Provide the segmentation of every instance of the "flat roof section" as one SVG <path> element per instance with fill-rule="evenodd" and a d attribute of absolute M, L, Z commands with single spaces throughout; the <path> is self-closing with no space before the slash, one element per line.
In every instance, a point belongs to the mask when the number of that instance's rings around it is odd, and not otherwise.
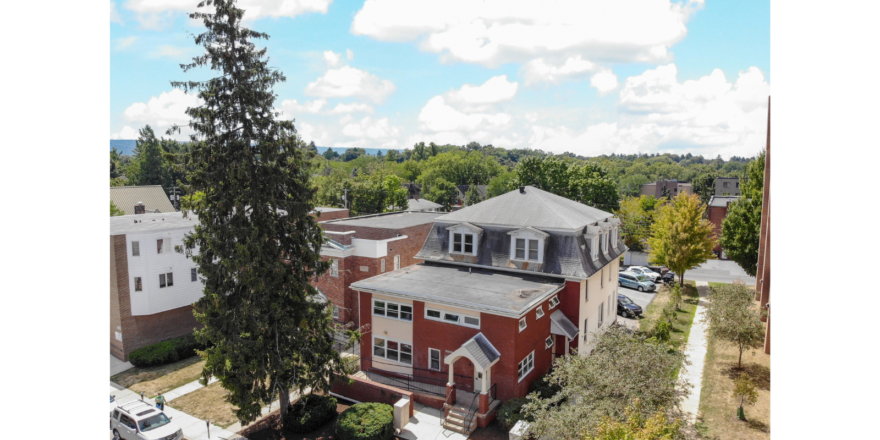
<path fill-rule="evenodd" d="M 160 231 L 187 228 L 192 228 L 198 223 L 198 219 L 194 213 L 190 212 L 188 218 L 184 218 L 182 212 L 173 212 L 171 213 L 151 213 L 110 217 L 110 235 L 117 235 Z"/>
<path fill-rule="evenodd" d="M 421 212 L 395 212 L 342 219 L 329 220 L 321 223 L 326 224 L 342 224 L 346 225 L 388 229 L 401 229 L 419 225 L 433 223 L 435 219 L 443 213 Z"/>
<path fill-rule="evenodd" d="M 315 206 L 314 211 L 323 212 L 335 212 L 348 210 L 344 208 L 326 207 L 316 207 Z"/>
<path fill-rule="evenodd" d="M 420 263 L 356 282 L 351 285 L 352 290 L 367 290 L 401 296 L 424 301 L 473 308 L 483 311 L 507 315 L 519 315 L 536 304 L 548 294 L 556 291 L 564 286 L 565 280 L 482 269 L 432 263 Z"/>

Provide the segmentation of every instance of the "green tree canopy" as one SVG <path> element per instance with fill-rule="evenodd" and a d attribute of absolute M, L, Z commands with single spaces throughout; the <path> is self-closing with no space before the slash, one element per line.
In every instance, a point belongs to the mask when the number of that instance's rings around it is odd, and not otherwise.
<path fill-rule="evenodd" d="M 751 276 L 756 276 L 760 238 L 760 228 L 763 198 L 763 191 L 765 156 L 764 150 L 759 155 L 757 160 L 750 162 L 741 179 L 741 197 L 728 205 L 728 212 L 722 223 L 722 229 L 719 242 L 728 257 L 739 265 L 747 273 Z"/>
<path fill-rule="evenodd" d="M 704 218 L 706 209 L 705 205 L 701 204 L 697 195 L 682 192 L 668 203 L 657 208 L 648 243 L 650 248 L 649 261 L 659 265 L 665 265 L 679 275 L 679 284 L 683 283 L 684 275 L 686 271 L 698 266 L 714 256 L 712 251 L 715 245 L 715 239 L 713 235 L 713 224 Z"/>
<path fill-rule="evenodd" d="M 136 185 L 160 185 L 164 187 L 168 187 L 172 186 L 174 182 L 171 174 L 171 167 L 164 155 L 164 151 L 152 128 L 148 124 L 145 127 L 139 130 L 139 137 L 136 141 L 136 153 L 133 164 L 128 169 L 127 177 Z"/>
<path fill-rule="evenodd" d="M 279 397 L 282 419 L 287 414 L 290 390 L 328 391 L 335 376 L 352 371 L 334 348 L 334 328 L 329 305 L 315 300 L 318 291 L 309 282 L 329 269 L 319 252 L 325 238 L 313 215 L 313 193 L 309 183 L 308 151 L 298 138 L 292 121 L 275 120 L 273 85 L 286 80 L 281 72 L 269 68 L 265 49 L 257 49 L 253 42 L 269 36 L 241 26 L 244 11 L 236 7 L 234 0 L 204 0 L 198 7 L 213 7 L 215 12 L 194 12 L 189 18 L 201 21 L 207 29 L 194 39 L 205 51 L 182 69 L 211 68 L 219 75 L 206 81 L 171 82 L 171 86 L 198 93 L 204 104 L 186 110 L 194 144 L 186 162 L 193 167 L 186 193 L 203 192 L 202 202 L 194 207 L 199 222 L 185 238 L 183 248 L 198 266 L 204 282 L 204 294 L 195 305 L 195 318 L 205 326 L 195 332 L 197 338 L 211 346 L 199 354 L 206 360 L 202 373 L 202 382 L 213 375 L 228 392 L 226 398 L 235 408 L 234 413 L 244 424 L 261 416 L 261 407 Z"/>
<path fill-rule="evenodd" d="M 331 148 L 328 148 L 323 154 L 323 156 L 328 160 L 332 160 L 337 159 L 341 156 Z"/>
<path fill-rule="evenodd" d="M 476 185 L 471 185 L 465 194 L 465 205 L 470 206 L 478 203 L 482 201 L 482 198 L 478 189 Z"/>
<path fill-rule="evenodd" d="M 515 173 L 508 171 L 504 171 L 491 179 L 488 184 L 486 198 L 491 198 L 508 192 L 515 189 L 514 183 L 516 177 Z"/>
<path fill-rule="evenodd" d="M 111 201 L 110 202 L 110 216 L 120 216 L 125 215 L 124 211 L 120 209 Z"/>
<path fill-rule="evenodd" d="M 451 206 L 457 204 L 459 192 L 456 186 L 452 183 L 444 179 L 438 178 L 424 195 L 424 198 L 430 201 L 443 205 L 443 209 L 447 211 L 451 209 Z"/>
<path fill-rule="evenodd" d="M 556 157 L 541 158 L 534 156 L 523 158 L 514 169 L 515 176 L 514 187 L 519 186 L 531 185 L 554 194 L 610 211 L 615 210 L 619 207 L 619 196 L 617 184 L 608 174 L 607 170 L 601 164 L 594 162 L 580 162 L 560 159 Z"/>
<path fill-rule="evenodd" d="M 708 326 L 708 337 L 722 345 L 734 346 L 739 350 L 738 368 L 742 367 L 742 354 L 749 349 L 756 349 L 763 346 L 765 329 L 761 319 L 761 313 L 754 304 L 754 291 L 741 283 L 736 283 L 710 288 L 705 313 L 703 320 Z"/>
<path fill-rule="evenodd" d="M 665 199 L 657 199 L 652 196 L 643 196 L 637 197 L 625 197 L 620 203 L 620 208 L 614 212 L 621 221 L 621 234 L 627 246 L 632 250 L 638 251 L 646 248 L 647 240 L 650 236 L 652 226 L 654 222 L 655 209 L 659 205 L 665 202 Z"/>

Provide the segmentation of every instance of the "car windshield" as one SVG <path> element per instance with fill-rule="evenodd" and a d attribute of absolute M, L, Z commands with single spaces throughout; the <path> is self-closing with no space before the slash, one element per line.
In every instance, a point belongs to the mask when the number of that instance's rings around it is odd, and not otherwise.
<path fill-rule="evenodd" d="M 159 413 L 159 414 L 149 417 L 138 422 L 140 431 L 144 432 L 149 431 L 162 426 L 167 425 L 171 421 L 163 413 Z"/>
<path fill-rule="evenodd" d="M 641 282 L 649 282 L 649 278 L 644 275 L 636 275 L 636 279 Z"/>
<path fill-rule="evenodd" d="M 633 303 L 633 301 L 627 297 L 621 297 L 620 299 L 619 297 L 619 302 L 624 305 L 634 304 Z"/>

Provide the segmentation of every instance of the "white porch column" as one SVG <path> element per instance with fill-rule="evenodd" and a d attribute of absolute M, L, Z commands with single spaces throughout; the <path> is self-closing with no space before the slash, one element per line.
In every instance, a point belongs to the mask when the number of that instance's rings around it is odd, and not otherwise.
<path fill-rule="evenodd" d="M 454 384 L 454 368 L 452 363 L 449 364 L 449 378 L 448 382 L 450 385 Z"/>
<path fill-rule="evenodd" d="M 568 337 L 566 335 L 565 337 L 564 354 L 566 357 L 569 356 L 569 346 L 570 342 Z"/>

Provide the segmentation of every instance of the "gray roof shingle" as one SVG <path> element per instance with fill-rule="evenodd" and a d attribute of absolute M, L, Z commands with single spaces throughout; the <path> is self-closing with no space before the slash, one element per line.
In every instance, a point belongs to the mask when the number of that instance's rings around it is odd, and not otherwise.
<path fill-rule="evenodd" d="M 484 335 L 480 332 L 462 345 L 479 365 L 483 369 L 488 368 L 494 361 L 500 357 L 500 353 L 498 351 L 488 340 Z"/>

